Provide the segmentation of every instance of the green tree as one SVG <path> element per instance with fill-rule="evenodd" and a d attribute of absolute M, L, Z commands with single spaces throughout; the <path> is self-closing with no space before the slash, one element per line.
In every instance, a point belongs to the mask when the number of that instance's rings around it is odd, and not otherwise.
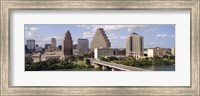
<path fill-rule="evenodd" d="M 80 55 L 78 55 L 77 58 L 78 59 L 83 61 L 84 57 Z"/>
<path fill-rule="evenodd" d="M 103 57 L 100 57 L 100 60 L 110 62 L 107 58 Z"/>
<path fill-rule="evenodd" d="M 175 59 L 175 56 L 171 56 L 168 58 L 172 59 Z"/>
<path fill-rule="evenodd" d="M 85 59 L 86 64 L 89 65 L 91 64 L 90 59 Z"/>
<path fill-rule="evenodd" d="M 109 57 L 106 58 L 110 61 L 117 60 L 118 60 L 118 58 L 113 56 Z"/>
<path fill-rule="evenodd" d="M 33 59 L 30 57 L 25 57 L 25 64 L 32 64 L 33 63 Z"/>
<path fill-rule="evenodd" d="M 163 58 L 168 58 L 168 55 L 164 55 Z"/>

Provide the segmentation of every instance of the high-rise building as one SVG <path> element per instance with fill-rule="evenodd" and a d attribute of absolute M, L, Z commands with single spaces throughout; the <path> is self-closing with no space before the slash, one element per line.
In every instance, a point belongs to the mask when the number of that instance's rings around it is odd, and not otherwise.
<path fill-rule="evenodd" d="M 31 39 L 28 39 L 27 42 L 27 48 L 29 52 L 33 52 L 35 49 L 35 40 Z"/>
<path fill-rule="evenodd" d="M 62 47 L 63 55 L 68 56 L 73 55 L 73 43 L 72 39 L 71 34 L 69 31 L 69 30 L 65 33 L 65 37 L 64 38 Z"/>
<path fill-rule="evenodd" d="M 51 40 L 51 47 L 54 49 L 56 49 L 56 40 L 57 39 L 53 38 Z"/>
<path fill-rule="evenodd" d="M 89 43 L 88 39 L 80 39 L 79 37 L 77 44 L 78 54 L 83 55 L 83 54 L 87 54 L 89 50 Z"/>
<path fill-rule="evenodd" d="M 90 45 L 90 50 L 93 51 L 94 51 L 95 48 L 107 48 L 111 47 L 111 44 L 108 38 L 105 33 L 104 29 L 102 28 L 97 28 L 93 38 Z"/>
<path fill-rule="evenodd" d="M 138 57 L 142 57 L 144 52 L 144 43 L 143 36 L 141 36 L 138 34 L 134 32 L 128 36 L 126 40 L 126 55 L 128 56 L 132 56 L 138 58 Z"/>

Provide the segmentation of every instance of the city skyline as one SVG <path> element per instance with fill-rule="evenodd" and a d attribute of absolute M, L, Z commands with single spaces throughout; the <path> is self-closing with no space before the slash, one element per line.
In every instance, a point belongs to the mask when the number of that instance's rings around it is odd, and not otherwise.
<path fill-rule="evenodd" d="M 65 32 L 70 31 L 72 36 L 73 44 L 77 44 L 78 37 L 79 38 L 89 39 L 89 43 L 90 43 L 94 35 L 96 28 L 100 28 L 99 27 L 104 29 L 107 36 L 111 43 L 111 47 L 114 48 L 126 48 L 126 39 L 131 33 L 135 32 L 141 35 L 145 38 L 144 41 L 144 48 L 152 48 L 157 47 L 170 48 L 174 48 L 175 46 L 175 25 L 169 24 L 160 24 L 142 25 L 136 24 L 138 25 L 104 25 L 106 24 L 100 25 L 75 25 L 59 24 L 53 25 L 55 24 L 25 24 L 24 28 L 25 32 L 25 43 L 26 45 L 26 40 L 30 39 L 34 39 L 36 44 L 43 47 L 47 44 L 51 44 L 51 38 L 55 38 L 56 40 L 57 46 L 62 45 L 62 40 L 63 42 Z"/>

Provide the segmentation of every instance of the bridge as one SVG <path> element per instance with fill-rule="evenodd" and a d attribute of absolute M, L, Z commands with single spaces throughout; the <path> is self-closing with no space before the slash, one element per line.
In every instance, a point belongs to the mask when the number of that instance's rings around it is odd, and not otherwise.
<path fill-rule="evenodd" d="M 135 67 L 125 66 L 127 65 L 118 64 L 110 62 L 103 61 L 92 59 L 91 62 L 94 66 L 95 67 L 101 67 L 103 71 L 104 70 L 107 70 L 105 69 L 111 68 L 112 71 L 150 71 L 145 69 Z"/>

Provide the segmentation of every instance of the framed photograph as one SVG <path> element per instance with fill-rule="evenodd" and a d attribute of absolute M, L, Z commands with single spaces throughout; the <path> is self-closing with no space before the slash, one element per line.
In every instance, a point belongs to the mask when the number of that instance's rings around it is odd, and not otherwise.
<path fill-rule="evenodd" d="M 1 3 L 1 56 L 0 54 L 1 62 L 0 68 L 1 80 L 0 85 L 1 91 L 1 95 L 87 95 L 192 95 L 196 96 L 200 95 L 200 87 L 199 72 L 200 68 L 199 33 L 199 0 L 193 0 L 189 1 L 181 0 L 168 1 L 158 0 L 144 0 L 140 1 L 130 0 L 121 1 L 115 0 L 102 1 L 94 0 L 77 0 L 73 1 L 69 0 L 49 0 L 45 1 L 31 0 L 23 1 L 25 0 L 6 1 L 2 0 Z"/>

